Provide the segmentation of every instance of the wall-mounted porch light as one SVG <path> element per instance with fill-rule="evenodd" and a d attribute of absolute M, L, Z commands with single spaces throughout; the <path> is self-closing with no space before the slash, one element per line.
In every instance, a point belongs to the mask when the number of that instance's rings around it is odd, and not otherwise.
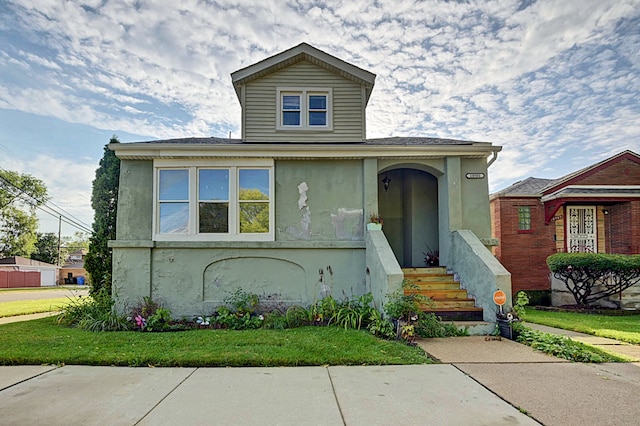
<path fill-rule="evenodd" d="M 388 176 L 385 176 L 382 182 L 384 186 L 385 191 L 388 191 L 391 180 Z"/>

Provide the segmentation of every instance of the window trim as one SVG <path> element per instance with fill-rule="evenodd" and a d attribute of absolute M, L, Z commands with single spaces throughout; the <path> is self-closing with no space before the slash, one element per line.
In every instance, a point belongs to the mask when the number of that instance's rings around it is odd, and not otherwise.
<path fill-rule="evenodd" d="M 276 94 L 276 129 L 286 131 L 333 131 L 333 126 L 332 89 L 325 87 L 277 87 Z M 293 126 L 283 124 L 283 95 L 300 95 L 300 125 Z M 322 95 L 327 97 L 326 102 L 326 125 L 308 125 L 310 111 L 309 106 L 309 96 L 313 95 Z"/>
<path fill-rule="evenodd" d="M 154 164 L 153 189 L 153 241 L 275 241 L 275 205 L 274 160 L 270 159 L 181 160 L 176 159 L 155 159 Z M 199 233 L 198 169 L 229 169 L 229 233 Z M 239 172 L 243 169 L 265 169 L 269 171 L 269 202 L 269 233 L 240 233 L 239 204 Z M 170 234 L 160 233 L 159 201 L 159 178 L 161 170 L 170 170 L 173 169 L 187 169 L 189 176 L 189 203 L 188 231 L 184 233 Z"/>

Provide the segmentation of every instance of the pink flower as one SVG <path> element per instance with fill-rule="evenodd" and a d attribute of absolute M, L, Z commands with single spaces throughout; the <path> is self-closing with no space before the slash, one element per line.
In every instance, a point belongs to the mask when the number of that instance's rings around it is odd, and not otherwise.
<path fill-rule="evenodd" d="M 146 320 L 140 315 L 138 315 L 135 317 L 135 321 L 138 327 L 143 328 L 144 328 L 146 324 Z"/>

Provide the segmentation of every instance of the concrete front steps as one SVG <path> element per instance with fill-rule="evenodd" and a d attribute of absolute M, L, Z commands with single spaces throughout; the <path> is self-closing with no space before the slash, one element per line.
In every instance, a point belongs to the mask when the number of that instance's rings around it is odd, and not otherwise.
<path fill-rule="evenodd" d="M 466 290 L 460 288 L 460 283 L 454 280 L 454 275 L 446 273 L 446 268 L 442 267 L 435 267 L 431 268 L 403 268 L 404 278 L 413 284 L 415 288 L 411 288 L 405 289 L 405 294 L 416 293 L 429 297 L 434 302 L 433 306 L 426 305 L 421 307 L 424 312 L 432 312 L 446 321 L 483 321 L 483 309 L 475 306 L 475 300 L 469 297 Z"/>

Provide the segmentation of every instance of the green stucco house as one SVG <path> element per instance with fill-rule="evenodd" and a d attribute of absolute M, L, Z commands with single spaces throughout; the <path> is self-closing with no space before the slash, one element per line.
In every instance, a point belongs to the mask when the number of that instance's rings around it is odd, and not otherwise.
<path fill-rule="evenodd" d="M 113 250 L 113 286 L 119 308 L 124 309 L 147 295 L 163 301 L 177 317 L 209 314 L 233 289 L 240 288 L 285 303 L 306 305 L 329 293 L 339 298 L 371 292 L 381 308 L 387 293 L 400 288 L 407 268 L 424 267 L 424 252 L 438 250 L 440 263 L 460 284 L 486 321 L 496 320 L 492 293 L 499 288 L 510 294 L 510 276 L 486 248 L 496 243 L 491 238 L 487 172 L 501 148 L 488 143 L 416 137 L 366 139 L 366 107 L 374 87 L 375 75 L 304 43 L 231 74 L 232 82 L 242 109 L 242 138 L 189 138 L 110 145 L 121 161 L 116 241 L 109 242 Z M 375 212 L 384 218 L 383 230 L 367 230 L 367 219 Z"/>

